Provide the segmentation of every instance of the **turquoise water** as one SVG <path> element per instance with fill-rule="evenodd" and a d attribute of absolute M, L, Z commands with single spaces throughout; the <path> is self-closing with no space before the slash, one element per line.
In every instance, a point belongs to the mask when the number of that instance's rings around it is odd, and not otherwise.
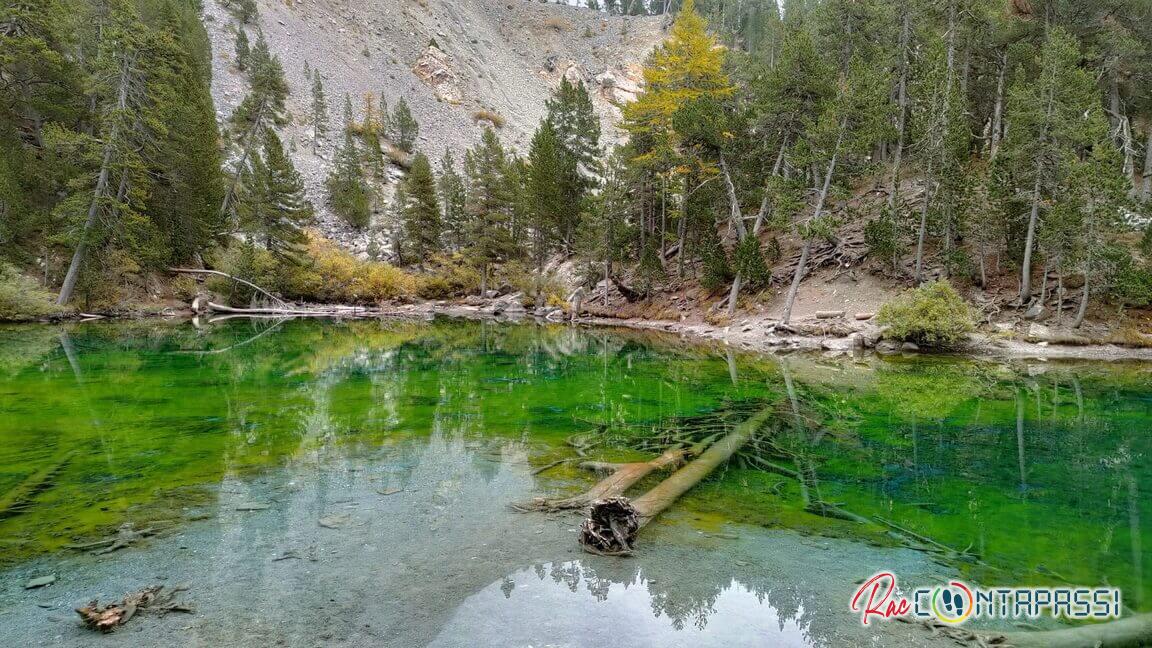
<path fill-rule="evenodd" d="M 1152 601 L 1152 512 L 1149 508 L 1152 395 L 1148 367 L 1136 365 L 977 362 L 954 358 L 841 359 L 749 356 L 637 333 L 478 322 L 232 322 L 197 329 L 185 321 L 0 328 L 0 541 L 6 568 L 75 552 L 75 547 L 100 542 L 121 528 L 179 530 L 212 515 L 222 484 L 298 469 L 319 454 L 362 458 L 370 467 L 382 451 L 410 452 L 441 436 L 527 448 L 521 460 L 533 469 L 568 458 L 536 479 L 543 491 L 573 492 L 592 479 L 575 466 L 577 445 L 592 459 L 648 458 L 673 441 L 694 442 L 724 431 L 761 407 L 773 408 L 773 421 L 753 446 L 679 502 L 672 517 L 703 534 L 726 534 L 734 523 L 893 548 L 910 537 L 937 549 L 928 557 L 974 583 L 1111 585 L 1123 588 L 1129 608 L 1147 611 Z M 731 581 L 715 613 L 728 620 L 747 616 L 748 584 Z M 865 524 L 813 513 L 811 503 L 827 503 L 869 521 Z M 481 453 L 469 454 L 478 471 L 496 474 L 499 465 Z M 511 600 L 564 603 L 564 596 L 543 591 Z M 766 464 L 796 470 L 804 482 L 762 469 Z M 526 487 L 501 494 L 510 500 L 541 493 Z M 863 564 L 859 577 L 885 566 Z M 660 537 L 660 522 L 644 532 Z"/>

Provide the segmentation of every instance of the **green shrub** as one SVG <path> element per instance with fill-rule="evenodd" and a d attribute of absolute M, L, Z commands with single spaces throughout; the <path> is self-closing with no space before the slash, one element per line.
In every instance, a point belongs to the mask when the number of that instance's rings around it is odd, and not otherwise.
<path fill-rule="evenodd" d="M 974 330 L 972 315 L 968 305 L 947 281 L 938 281 L 903 293 L 882 307 L 878 315 L 878 322 L 889 327 L 886 337 L 915 343 L 923 346 L 942 348 L 954 346 L 964 341 L 967 334 Z"/>
<path fill-rule="evenodd" d="M 427 299 L 444 299 L 456 296 L 473 294 L 478 291 L 481 279 L 479 271 L 460 254 L 454 254 L 450 256 L 435 256 L 431 261 L 431 274 L 424 277 L 418 288 L 418 296 Z"/>
<path fill-rule="evenodd" d="M 54 295 L 40 288 L 34 280 L 23 275 L 12 265 L 0 262 L 0 321 L 26 321 L 40 319 L 61 313 L 62 309 L 54 303 Z"/>

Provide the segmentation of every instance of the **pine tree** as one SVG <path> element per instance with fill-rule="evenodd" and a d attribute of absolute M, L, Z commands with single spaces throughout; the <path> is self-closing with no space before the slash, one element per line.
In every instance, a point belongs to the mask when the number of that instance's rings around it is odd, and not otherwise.
<path fill-rule="evenodd" d="M 1084 120 L 1098 101 L 1095 82 L 1090 72 L 1079 67 L 1080 52 L 1075 39 L 1058 26 L 1048 30 L 1039 58 L 1039 77 L 1031 83 L 1023 72 L 1018 72 L 1008 99 L 1011 128 L 1003 145 L 1004 163 L 1011 168 L 1015 182 L 1029 184 L 1031 205 L 1024 244 L 1019 299 L 1022 304 L 1032 299 L 1032 256 L 1044 201 L 1054 192 L 1064 151 L 1071 147 L 1084 146 Z"/>
<path fill-rule="evenodd" d="M 167 262 L 182 263 L 222 238 L 227 226 L 217 210 L 224 193 L 223 175 L 215 108 L 210 89 L 212 73 L 207 34 L 195 7 L 176 3 L 165 3 L 158 8 L 155 18 L 156 24 L 151 53 L 153 60 L 150 82 L 156 101 L 156 120 L 166 125 L 165 133 L 149 156 L 153 175 L 158 179 L 147 196 L 145 213 L 165 240 L 164 258 Z"/>
<path fill-rule="evenodd" d="M 404 180 L 406 200 L 403 211 L 405 247 L 407 252 L 414 259 L 424 261 L 443 250 L 441 212 L 436 193 L 436 183 L 429 160 L 423 153 L 418 153 L 413 159 L 412 166 Z"/>
<path fill-rule="evenodd" d="M 227 5 L 235 18 L 242 24 L 246 24 L 254 21 L 258 14 L 258 10 L 254 0 L 228 0 Z"/>
<path fill-rule="evenodd" d="M 71 262 L 58 296 L 58 304 L 65 305 L 71 300 L 91 251 L 102 252 L 112 237 L 126 225 L 142 226 L 139 213 L 146 185 L 151 181 L 139 152 L 147 145 L 164 136 L 164 127 L 152 117 L 153 98 L 149 91 L 144 63 L 145 32 L 135 8 L 124 2 L 114 2 L 109 5 L 108 23 L 104 27 L 102 53 L 93 70 L 93 82 L 97 84 L 104 101 L 101 107 L 100 124 L 101 153 L 94 187 L 78 186 L 76 192 L 57 207 L 58 216 L 76 224 L 78 230 Z"/>
<path fill-rule="evenodd" d="M 236 189 L 251 153 L 258 148 L 263 140 L 263 131 L 271 124 L 281 124 L 285 122 L 285 103 L 289 90 L 280 59 L 271 53 L 264 35 L 260 32 L 248 58 L 250 90 L 230 118 L 239 152 L 233 177 L 225 194 L 220 210 L 221 219 L 232 214 Z"/>
<path fill-rule="evenodd" d="M 582 219 L 578 236 L 578 249 L 586 258 L 603 265 L 604 305 L 608 305 L 609 288 L 613 275 L 614 264 L 623 261 L 627 226 L 626 219 L 629 203 L 627 179 L 627 161 L 632 153 L 618 147 L 608 158 L 603 166 L 603 189 L 591 199 L 595 201 L 586 218 Z"/>
<path fill-rule="evenodd" d="M 391 113 L 385 95 L 381 92 L 379 100 L 379 107 L 378 111 L 379 117 L 379 131 L 382 138 L 392 141 L 394 130 Z"/>
<path fill-rule="evenodd" d="M 469 258 L 481 271 L 481 293 L 486 292 L 491 266 L 506 261 L 516 253 L 516 244 L 510 230 L 513 201 L 507 175 L 508 165 L 507 154 L 494 130 L 489 126 L 484 132 L 480 143 L 471 150 L 466 160 L 469 170 L 468 210 L 471 223 Z"/>
<path fill-rule="evenodd" d="M 598 183 L 600 160 L 600 124 L 586 89 L 582 82 L 572 83 L 562 76 L 560 84 L 546 103 L 548 123 L 556 142 L 557 157 L 553 166 L 558 190 L 562 193 L 557 199 L 567 202 L 568 208 L 558 213 L 555 222 L 555 234 L 566 251 L 571 251 L 580 220 L 585 211 L 585 202 Z"/>
<path fill-rule="evenodd" d="M 268 129 L 264 135 L 262 168 L 249 180 L 260 186 L 256 194 L 263 203 L 256 206 L 248 205 L 250 217 L 249 228 L 264 244 L 265 250 L 290 257 L 306 239 L 303 228 L 313 216 L 313 206 L 306 200 L 303 180 L 284 151 L 281 141 L 273 129 Z"/>
<path fill-rule="evenodd" d="M 446 151 L 440 163 L 440 172 L 437 184 L 439 198 L 443 208 L 443 222 L 446 241 L 451 249 L 460 249 L 466 244 L 469 227 L 466 205 L 467 193 L 464 180 L 457 170 L 454 160 L 450 151 Z"/>
<path fill-rule="evenodd" d="M 363 153 L 363 163 L 370 171 L 373 177 L 379 182 L 385 182 L 385 162 L 380 140 L 380 121 L 375 112 L 376 107 L 374 94 L 366 92 L 363 97 L 364 105 L 364 117 L 360 125 L 359 130 L 364 148 Z"/>
<path fill-rule="evenodd" d="M 354 227 L 361 228 L 367 227 L 371 221 L 370 206 L 370 193 L 360 165 L 360 157 L 355 144 L 353 129 L 354 121 L 350 96 L 346 95 L 344 110 L 344 140 L 337 152 L 334 166 L 326 180 L 326 187 L 329 193 L 329 203 L 335 213 L 343 218 Z"/>
<path fill-rule="evenodd" d="M 247 70 L 248 66 L 248 60 L 250 56 L 250 47 L 247 35 L 242 27 L 237 30 L 235 45 L 235 62 L 238 70 L 242 72 Z"/>
<path fill-rule="evenodd" d="M 527 188 L 531 225 L 531 257 L 537 270 L 541 270 L 553 246 L 558 231 L 569 225 L 569 214 L 575 211 L 562 186 L 562 153 L 556 132 L 550 120 L 544 120 L 537 129 L 531 142 L 528 160 L 529 166 Z"/>
<path fill-rule="evenodd" d="M 408 153 L 413 152 L 419 133 L 419 126 L 414 118 L 406 101 L 402 96 L 397 103 L 391 119 L 391 125 L 390 138 L 397 147 Z"/>
<path fill-rule="evenodd" d="M 317 154 L 320 141 L 328 133 L 329 125 L 328 108 L 320 72 L 315 70 L 312 88 L 312 112 L 313 134 L 313 155 Z"/>

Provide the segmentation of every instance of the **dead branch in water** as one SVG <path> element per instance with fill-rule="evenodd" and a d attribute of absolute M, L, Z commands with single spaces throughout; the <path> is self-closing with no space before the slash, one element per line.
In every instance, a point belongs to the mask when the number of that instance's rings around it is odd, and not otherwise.
<path fill-rule="evenodd" d="M 696 458 L 640 497 L 631 501 L 623 497 L 613 497 L 595 502 L 588 517 L 582 525 L 579 539 L 584 549 L 591 553 L 606 555 L 628 555 L 632 552 L 636 537 L 641 529 L 719 466 L 725 463 L 743 447 L 768 421 L 774 413 L 772 407 L 766 407 L 733 429 L 730 433 L 711 445 Z"/>
<path fill-rule="evenodd" d="M 195 610 L 186 604 L 175 601 L 176 594 L 188 588 L 180 586 L 164 591 L 164 585 L 155 585 L 124 596 L 123 601 L 100 605 L 98 600 L 93 600 L 88 605 L 76 609 L 86 627 L 108 633 L 125 624 L 139 611 L 149 610 L 165 614 L 169 612 L 182 612 L 191 613 Z"/>

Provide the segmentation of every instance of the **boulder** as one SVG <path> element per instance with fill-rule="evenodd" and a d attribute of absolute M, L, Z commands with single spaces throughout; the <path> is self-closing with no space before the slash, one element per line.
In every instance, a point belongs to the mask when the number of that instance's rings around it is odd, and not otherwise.
<path fill-rule="evenodd" d="M 900 350 L 903 352 L 915 353 L 920 351 L 920 347 L 916 344 L 912 342 L 905 342 L 900 346 Z"/>
<path fill-rule="evenodd" d="M 1029 325 L 1027 333 L 1027 337 L 1029 341 L 1035 342 L 1050 341 L 1052 336 L 1050 328 L 1038 323 L 1034 322 Z"/>
<path fill-rule="evenodd" d="M 875 347 L 876 352 L 882 354 L 887 354 L 896 353 L 899 349 L 897 343 L 888 340 L 884 340 L 877 343 Z"/>
<path fill-rule="evenodd" d="M 463 102 L 463 96 L 459 84 L 459 78 L 452 66 L 450 57 L 433 44 L 429 44 L 417 60 L 412 69 L 413 73 L 427 85 L 433 88 L 438 99 L 451 104 L 457 104 Z"/>

